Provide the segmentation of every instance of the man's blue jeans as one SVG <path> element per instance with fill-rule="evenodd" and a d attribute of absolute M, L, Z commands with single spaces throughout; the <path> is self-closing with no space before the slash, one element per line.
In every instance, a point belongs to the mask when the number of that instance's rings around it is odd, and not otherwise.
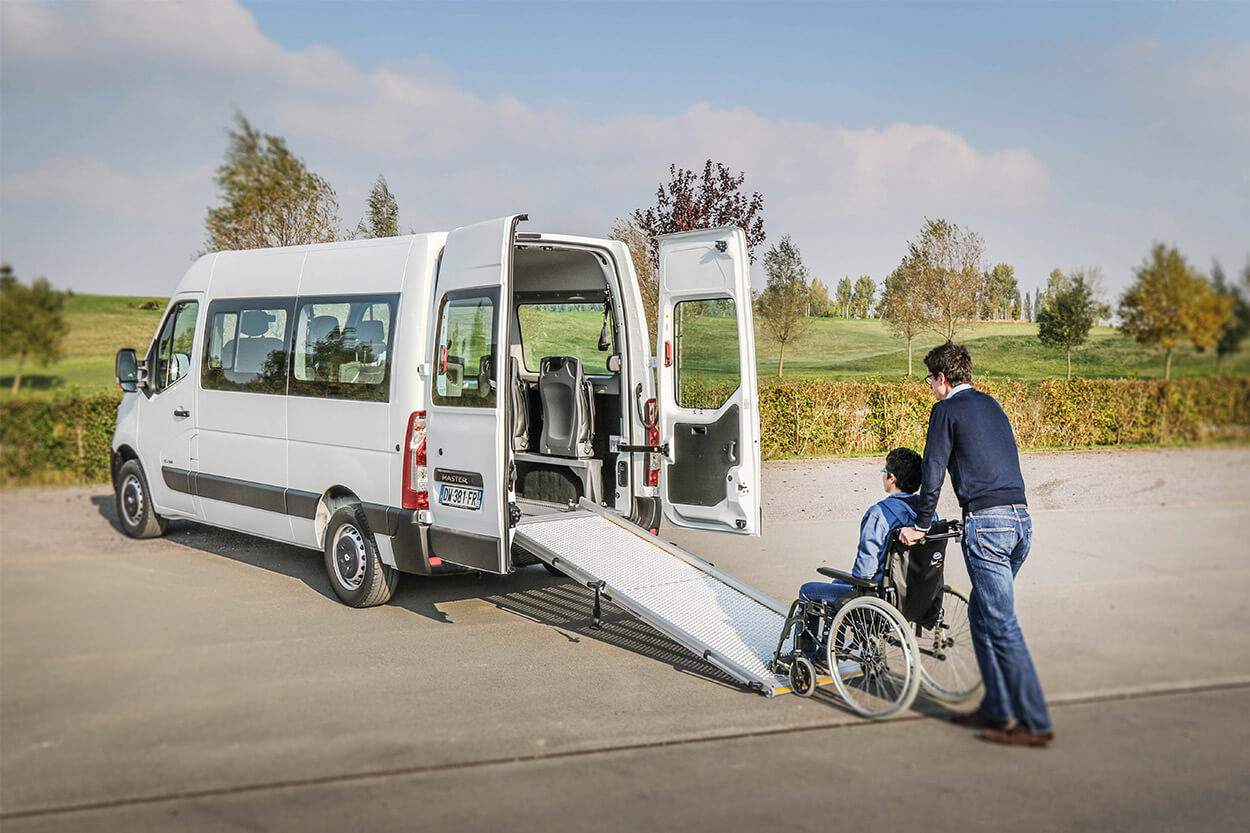
<path fill-rule="evenodd" d="M 1007 720 L 1014 717 L 1024 730 L 1035 733 L 1052 731 L 1052 725 L 1037 675 L 1014 611 L 1013 581 L 1029 552 L 1032 538 L 1032 522 L 1025 506 L 991 507 L 965 516 L 962 547 L 972 587 L 969 610 L 970 627 L 975 652 L 985 685 L 981 711 L 992 718 Z"/>

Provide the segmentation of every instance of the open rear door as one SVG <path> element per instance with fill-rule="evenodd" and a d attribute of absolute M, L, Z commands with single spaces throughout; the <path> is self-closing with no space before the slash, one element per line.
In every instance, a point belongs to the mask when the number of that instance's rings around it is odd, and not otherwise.
<path fill-rule="evenodd" d="M 657 375 L 660 445 L 669 444 L 665 464 L 661 466 L 660 489 L 664 516 L 673 526 L 760 535 L 760 434 L 749 262 L 745 236 L 740 228 L 726 227 L 659 236 L 659 297 Z"/>
<path fill-rule="evenodd" d="M 500 380 L 507 349 L 515 227 L 526 216 L 516 215 L 457 229 L 449 235 L 440 262 L 434 298 L 432 337 L 425 361 L 429 371 L 425 397 L 431 553 L 449 563 L 496 573 L 509 572 L 512 531 L 509 516 L 505 425 L 508 394 Z"/>

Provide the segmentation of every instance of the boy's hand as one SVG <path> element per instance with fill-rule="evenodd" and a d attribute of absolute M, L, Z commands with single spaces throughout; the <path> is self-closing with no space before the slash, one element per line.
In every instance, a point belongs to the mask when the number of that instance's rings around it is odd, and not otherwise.
<path fill-rule="evenodd" d="M 926 533 L 915 528 L 915 527 L 908 526 L 900 529 L 899 535 L 900 539 L 905 545 L 910 546 L 914 545 L 924 539 Z"/>

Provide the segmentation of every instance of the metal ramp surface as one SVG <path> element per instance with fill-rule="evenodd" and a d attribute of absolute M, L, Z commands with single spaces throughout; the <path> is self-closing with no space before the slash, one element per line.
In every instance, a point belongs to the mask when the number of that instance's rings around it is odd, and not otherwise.
<path fill-rule="evenodd" d="M 745 684 L 768 696 L 791 691 L 788 679 L 779 678 L 767 669 L 789 609 L 686 551 L 583 499 L 575 511 L 522 518 L 515 530 L 518 545 L 588 587 L 602 581 L 602 596 Z"/>

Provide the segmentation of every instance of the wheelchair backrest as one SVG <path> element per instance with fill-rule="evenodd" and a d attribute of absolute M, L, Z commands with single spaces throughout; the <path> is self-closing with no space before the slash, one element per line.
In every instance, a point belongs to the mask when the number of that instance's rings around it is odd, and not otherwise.
<path fill-rule="evenodd" d="M 944 583 L 944 567 L 947 539 L 934 540 L 926 539 L 911 547 L 907 547 L 897 538 L 897 530 L 890 540 L 890 580 L 898 593 L 898 607 L 907 620 L 928 627 L 933 625 L 942 610 L 942 590 Z"/>

